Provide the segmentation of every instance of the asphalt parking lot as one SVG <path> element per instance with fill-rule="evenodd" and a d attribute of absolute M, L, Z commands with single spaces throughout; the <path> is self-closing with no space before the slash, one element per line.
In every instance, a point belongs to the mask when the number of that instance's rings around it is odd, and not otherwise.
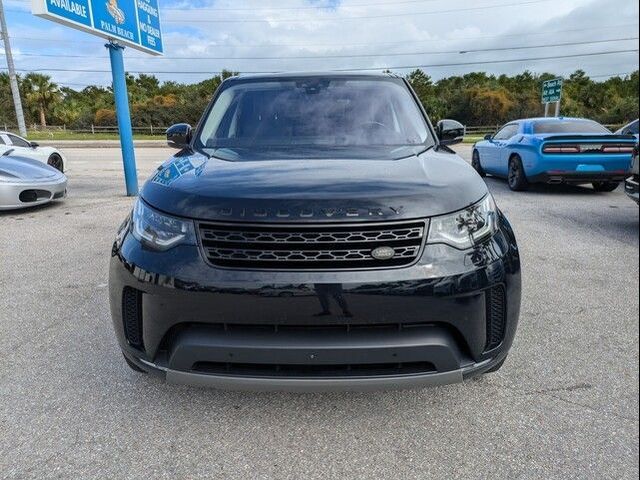
<path fill-rule="evenodd" d="M 0 359 L 0 478 L 13 478 L 477 478 L 638 478 L 638 207 L 619 190 L 601 195 L 586 187 L 539 186 L 526 193 L 512 193 L 502 180 L 486 179 L 495 199 L 514 225 L 523 258 L 523 302 L 518 335 L 505 366 L 500 372 L 461 384 L 418 391 L 305 394 L 227 392 L 171 385 L 134 373 L 125 365 L 112 332 L 106 288 L 109 251 L 117 227 L 131 208 L 132 199 L 125 197 L 118 149 L 68 149 L 70 195 L 66 201 L 38 209 L 0 214 L 0 338 L 4 352 Z M 140 176 L 145 179 L 171 151 L 145 147 L 137 151 Z M 462 145 L 458 150 L 468 159 L 471 148 Z"/>

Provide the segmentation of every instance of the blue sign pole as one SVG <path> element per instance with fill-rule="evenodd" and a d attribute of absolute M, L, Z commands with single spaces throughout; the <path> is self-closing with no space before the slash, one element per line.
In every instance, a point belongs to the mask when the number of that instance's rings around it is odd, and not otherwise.
<path fill-rule="evenodd" d="M 123 53 L 124 47 L 115 43 L 110 42 L 105 45 L 108 49 L 110 54 L 111 66 L 117 119 L 122 153 L 127 196 L 136 196 L 138 193 L 138 182 L 131 122 L 123 57 Z"/>

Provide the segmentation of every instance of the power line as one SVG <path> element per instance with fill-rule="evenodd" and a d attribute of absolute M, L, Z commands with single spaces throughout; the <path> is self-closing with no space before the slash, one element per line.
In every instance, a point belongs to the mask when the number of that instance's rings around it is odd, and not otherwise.
<path fill-rule="evenodd" d="M 290 47 L 304 48 L 327 47 L 356 47 L 363 46 L 372 47 L 413 44 L 451 42 L 455 40 L 447 39 L 437 39 L 421 40 L 409 39 L 400 42 L 366 43 L 359 43 L 347 44 L 343 43 L 323 44 L 251 44 L 243 43 L 240 45 L 225 44 L 221 45 L 209 45 L 209 47 L 222 48 L 242 48 L 246 47 L 257 48 Z M 638 27 L 638 23 L 631 23 L 629 24 L 611 25 L 607 26 L 599 25 L 586 28 L 545 31 L 539 32 L 495 35 L 488 35 L 469 37 L 457 37 L 456 40 L 479 40 L 485 39 L 518 37 L 519 38 L 533 36 L 582 32 L 587 31 L 592 32 L 596 27 L 598 30 L 613 29 L 617 29 L 629 27 Z M 95 40 L 53 39 L 49 37 L 11 36 L 11 39 L 37 41 L 51 43 L 52 41 L 56 43 L 71 43 L 75 44 L 79 43 L 97 45 L 103 46 L 104 42 Z M 169 45 L 193 45 L 193 41 L 182 42 L 176 41 L 171 41 Z"/>
<path fill-rule="evenodd" d="M 242 8 L 206 8 L 198 8 L 190 9 L 200 12 L 236 12 L 249 11 L 253 12 L 258 11 L 290 11 L 317 10 L 319 11 L 326 10 L 330 11 L 348 9 L 370 7 L 393 6 L 409 4 L 429 3 L 443 0 L 402 0 L 398 1 L 371 3 L 363 3 L 333 6 L 328 6 L 318 5 L 314 6 L 280 7 L 258 7 L 252 8 L 248 7 Z M 184 9 L 168 7 L 162 8 L 161 12 L 184 12 Z M 24 4 L 30 4 L 30 0 L 26 0 Z M 15 10 L 9 10 L 18 12 L 23 10 Z"/>
<path fill-rule="evenodd" d="M 339 72 L 350 72 L 367 71 L 390 70 L 415 69 L 450 67 L 476 65 L 510 63 L 575 58 L 599 56 L 604 56 L 625 53 L 637 53 L 639 49 L 628 49 L 624 50 L 617 50 L 611 51 L 538 57 L 522 58 L 502 60 L 489 60 L 469 62 L 453 63 L 445 63 L 424 65 L 382 66 L 366 68 L 357 68 L 331 69 L 328 71 Z M 137 74 L 154 74 L 215 75 L 223 72 L 199 71 L 182 71 L 178 70 L 164 71 L 134 70 L 128 70 L 128 73 Z M 42 68 L 38 69 L 18 69 L 18 71 L 25 72 L 65 72 L 88 73 L 109 73 L 110 70 L 83 69 L 48 68 Z M 246 74 L 267 74 L 278 73 L 277 71 L 245 71 Z"/>
<path fill-rule="evenodd" d="M 304 59 L 308 60 L 317 59 L 348 58 L 368 58 L 394 56 L 432 55 L 445 54 L 461 54 L 530 49 L 574 46 L 617 42 L 639 40 L 639 36 L 622 38 L 575 42 L 569 42 L 549 44 L 507 47 L 500 47 L 480 49 L 461 49 L 441 51 L 399 52 L 394 52 L 370 54 L 342 54 L 328 55 L 280 56 L 208 56 L 186 57 L 182 56 L 174 57 L 165 56 L 156 58 L 152 61 L 165 60 L 276 60 Z M 72 55 L 50 54 L 42 54 L 30 52 L 20 52 L 18 56 L 34 57 L 69 58 L 96 58 L 96 55 Z M 0 51 L 0 56 L 4 55 Z"/>
<path fill-rule="evenodd" d="M 373 15 L 355 16 L 342 16 L 320 17 L 311 19 L 307 18 L 263 19 L 248 18 L 240 19 L 204 19 L 200 18 L 186 19 L 169 19 L 161 18 L 161 23 L 172 24 L 191 24 L 196 23 L 207 24 L 230 23 L 299 23 L 335 21 L 343 21 L 397 17 L 414 16 L 422 16 L 486 10 L 489 9 L 525 6 L 554 1 L 555 0 L 530 0 L 525 2 L 509 3 L 441 10 L 435 10 L 420 12 L 389 13 Z M 25 10 L 17 10 L 13 9 L 8 11 L 21 14 L 30 14 L 30 12 Z M 197 13 L 199 9 L 192 9 L 187 11 Z"/>
<path fill-rule="evenodd" d="M 474 53 L 494 51 L 501 51 L 516 50 L 540 48 L 545 48 L 567 46 L 572 46 L 592 44 L 607 43 L 621 41 L 627 41 L 638 40 L 640 37 L 627 37 L 627 38 L 599 40 L 578 42 L 569 42 L 552 44 L 529 46 L 503 47 L 480 49 L 471 49 L 458 51 L 462 54 L 469 53 Z"/>
<path fill-rule="evenodd" d="M 272 11 L 270 10 L 279 11 L 315 10 L 337 10 L 368 7 L 389 6 L 434 2 L 442 0 L 404 0 L 398 1 L 372 3 L 365 3 L 341 5 L 335 7 L 321 6 L 282 7 L 267 7 L 245 8 L 198 8 L 192 9 L 202 13 L 206 11 L 214 12 L 237 11 Z M 183 12 L 184 10 L 168 7 L 170 8 L 163 8 L 163 11 Z"/>
<path fill-rule="evenodd" d="M 596 78 L 613 77 L 628 76 L 635 72 L 620 72 L 618 73 L 606 74 L 592 75 L 588 75 L 589 78 Z"/>
<path fill-rule="evenodd" d="M 205 19 L 198 18 L 190 19 L 165 19 L 161 21 L 164 23 L 182 24 L 203 23 L 203 24 L 218 23 L 303 23 L 323 21 L 341 21 L 384 18 L 412 16 L 420 16 L 455 13 L 463 12 L 484 10 L 497 8 L 518 7 L 531 5 L 553 1 L 555 0 L 531 0 L 526 2 L 511 3 L 452 9 L 421 12 L 388 13 L 384 14 L 359 16 L 337 17 L 335 16 L 322 18 L 304 19 L 297 18 L 273 19 Z M 197 12 L 198 10 L 189 10 Z"/>

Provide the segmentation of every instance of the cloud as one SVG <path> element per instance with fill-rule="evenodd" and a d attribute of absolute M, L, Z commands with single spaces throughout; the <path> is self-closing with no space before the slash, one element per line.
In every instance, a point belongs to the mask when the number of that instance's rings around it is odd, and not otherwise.
<path fill-rule="evenodd" d="M 514 74 L 526 69 L 567 74 L 580 67 L 595 76 L 631 71 L 638 68 L 638 53 L 553 60 L 504 63 L 485 63 L 490 61 L 566 55 L 638 48 L 637 41 L 520 50 L 456 53 L 461 51 L 574 42 L 637 36 L 638 4 L 637 0 L 565 0 L 561 2 L 536 0 L 480 0 L 476 2 L 461 0 L 288 0 L 284 1 L 269 0 L 247 3 L 228 0 L 188 2 L 182 0 L 161 2 L 166 59 L 153 58 L 127 48 L 126 67 L 131 70 L 168 71 L 180 72 L 197 71 L 208 73 L 190 74 L 177 73 L 157 74 L 160 79 L 188 82 L 199 81 L 225 68 L 242 72 L 259 71 L 353 69 L 478 62 L 472 65 L 434 67 L 425 69 L 434 79 L 472 71 Z M 23 52 L 88 56 L 84 58 L 16 57 L 18 67 L 24 69 L 62 68 L 109 70 L 107 55 L 101 40 L 22 13 L 8 12 L 11 36 L 49 38 L 48 43 L 16 38 L 13 44 Z M 54 80 L 73 84 L 110 83 L 110 73 L 53 72 Z M 345 55 L 366 55 L 362 57 L 340 58 Z"/>

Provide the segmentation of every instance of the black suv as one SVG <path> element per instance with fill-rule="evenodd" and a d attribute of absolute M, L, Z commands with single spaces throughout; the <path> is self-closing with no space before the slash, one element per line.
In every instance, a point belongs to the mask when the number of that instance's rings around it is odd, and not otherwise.
<path fill-rule="evenodd" d="M 445 145 L 460 142 L 465 128 L 457 122 L 443 119 L 434 129 L 407 81 L 391 75 L 292 74 L 231 78 L 222 83 L 195 131 L 183 123 L 167 130 L 169 144 L 180 149 L 146 183 L 132 211 L 116 235 L 110 266 L 110 304 L 116 335 L 131 368 L 160 375 L 168 381 L 231 388 L 303 390 L 369 388 L 397 388 L 451 383 L 501 367 L 516 333 L 521 294 L 520 261 L 514 233 L 477 172 Z"/>

